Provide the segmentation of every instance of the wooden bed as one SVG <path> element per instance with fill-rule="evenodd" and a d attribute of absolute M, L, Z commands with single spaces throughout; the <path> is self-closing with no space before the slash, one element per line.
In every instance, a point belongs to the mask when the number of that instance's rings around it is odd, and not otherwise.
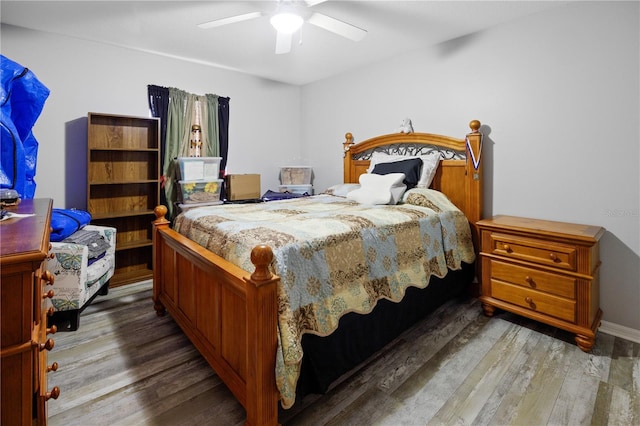
<path fill-rule="evenodd" d="M 277 284 L 280 278 L 271 274 L 269 267 L 273 257 L 271 249 L 265 246 L 255 247 L 250 255 L 255 271 L 245 271 L 171 229 L 169 221 L 165 219 L 166 207 L 158 206 L 155 210 L 157 218 L 153 224 L 153 301 L 158 315 L 170 314 L 243 406 L 247 412 L 246 425 L 278 425 L 278 407 L 279 395 L 275 381 L 275 356 L 277 345 Z M 366 173 L 372 150 L 409 155 L 420 154 L 427 150 L 438 149 L 443 157 L 431 187 L 444 193 L 468 217 L 475 248 L 478 253 L 476 221 L 482 217 L 482 174 L 480 121 L 474 120 L 469 124 L 471 132 L 462 139 L 425 133 L 391 134 L 372 138 L 355 145 L 352 135 L 347 132 L 344 147 L 344 183 L 357 183 L 360 174 Z"/>

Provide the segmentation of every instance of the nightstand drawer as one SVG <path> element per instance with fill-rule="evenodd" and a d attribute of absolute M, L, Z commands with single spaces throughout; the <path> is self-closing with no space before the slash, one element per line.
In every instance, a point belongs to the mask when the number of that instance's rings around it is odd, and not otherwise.
<path fill-rule="evenodd" d="M 570 299 L 576 299 L 576 278 L 541 271 L 494 260 L 491 260 L 491 277 L 528 288 Z"/>
<path fill-rule="evenodd" d="M 515 259 L 527 261 L 572 271 L 576 271 L 576 248 L 573 246 L 536 239 L 497 233 L 491 233 L 491 253 Z"/>
<path fill-rule="evenodd" d="M 562 298 L 548 294 L 524 288 L 520 286 L 510 284 L 497 280 L 491 279 L 491 293 L 492 297 L 547 315 L 552 316 L 570 322 L 575 323 L 576 319 L 576 301 Z"/>

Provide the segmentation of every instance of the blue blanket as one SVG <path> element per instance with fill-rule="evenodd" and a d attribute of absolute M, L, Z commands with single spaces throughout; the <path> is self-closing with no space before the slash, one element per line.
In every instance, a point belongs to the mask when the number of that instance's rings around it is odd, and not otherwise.
<path fill-rule="evenodd" d="M 51 225 L 52 231 L 50 237 L 50 241 L 59 242 L 68 237 L 86 225 L 91 221 L 91 214 L 85 211 L 74 209 L 63 209 L 53 208 L 52 213 Z"/>

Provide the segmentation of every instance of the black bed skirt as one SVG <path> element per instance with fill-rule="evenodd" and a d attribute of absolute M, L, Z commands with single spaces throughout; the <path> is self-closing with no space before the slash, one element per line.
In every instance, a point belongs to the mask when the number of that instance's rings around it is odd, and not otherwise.
<path fill-rule="evenodd" d="M 463 264 L 462 270 L 451 271 L 443 278 L 432 277 L 428 286 L 423 289 L 412 287 L 408 288 L 402 302 L 396 303 L 386 300 L 381 300 L 370 314 L 365 315 L 350 313 L 342 317 L 338 329 L 330 335 L 325 337 L 309 334 L 303 335 L 302 344 L 304 354 L 296 391 L 297 400 L 301 400 L 306 394 L 324 394 L 335 380 L 368 358 L 417 322 L 425 317 L 447 301 L 460 296 L 466 296 L 474 275 L 474 265 Z"/>

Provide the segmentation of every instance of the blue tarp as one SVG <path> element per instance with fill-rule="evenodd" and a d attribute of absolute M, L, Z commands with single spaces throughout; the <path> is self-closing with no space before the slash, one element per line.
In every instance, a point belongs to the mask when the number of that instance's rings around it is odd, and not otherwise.
<path fill-rule="evenodd" d="M 7 188 L 16 190 L 22 199 L 29 199 L 34 197 L 36 186 L 35 178 L 38 148 L 38 143 L 32 132 L 32 128 L 40 115 L 50 92 L 36 77 L 33 72 L 0 54 L 0 106 L 1 110 L 0 119 L 1 140 L 0 161 L 0 188 Z"/>

